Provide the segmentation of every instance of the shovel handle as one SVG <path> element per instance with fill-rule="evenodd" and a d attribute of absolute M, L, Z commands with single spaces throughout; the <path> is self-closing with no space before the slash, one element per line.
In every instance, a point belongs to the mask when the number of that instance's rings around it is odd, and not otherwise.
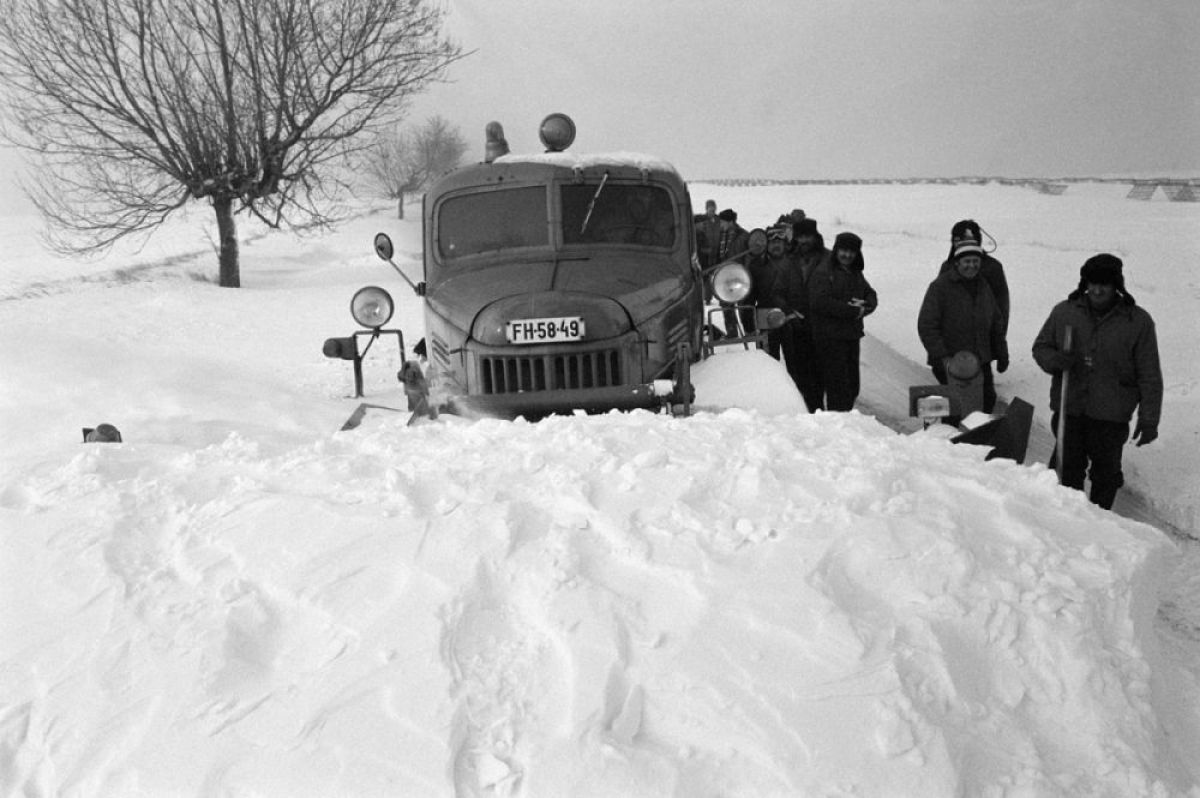
<path fill-rule="evenodd" d="M 1066 426 L 1066 417 L 1068 386 L 1070 369 L 1066 369 L 1061 372 L 1061 385 L 1058 420 L 1056 435 L 1056 453 L 1055 462 L 1058 479 L 1061 485 L 1063 480 L 1064 443 Z M 1070 353 L 1073 342 L 1073 326 L 1067 325 L 1064 332 L 1062 352 Z"/>

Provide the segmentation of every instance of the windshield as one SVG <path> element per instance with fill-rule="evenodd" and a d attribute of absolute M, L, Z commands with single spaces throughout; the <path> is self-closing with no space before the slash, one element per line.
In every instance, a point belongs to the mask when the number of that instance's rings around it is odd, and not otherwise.
<path fill-rule="evenodd" d="M 674 211 L 670 193 L 660 187 L 645 185 L 629 185 L 606 182 L 602 183 L 563 185 L 561 191 L 563 227 L 562 232 L 564 244 L 610 243 L 615 244 L 631 244 L 669 248 L 674 245 L 676 237 Z"/>
<path fill-rule="evenodd" d="M 545 187 L 541 186 L 488 191 L 457 196 L 445 201 L 439 208 L 437 222 L 437 246 L 441 258 L 449 260 L 502 249 L 549 246 L 549 234 Z"/>

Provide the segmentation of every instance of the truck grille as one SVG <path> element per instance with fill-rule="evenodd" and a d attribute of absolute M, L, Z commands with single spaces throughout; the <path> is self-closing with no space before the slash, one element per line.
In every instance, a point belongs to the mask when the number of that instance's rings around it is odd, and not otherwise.
<path fill-rule="evenodd" d="M 480 358 L 481 392 L 485 394 L 501 394 L 534 391 L 607 387 L 621 384 L 620 358 L 616 349 L 599 351 L 538 356 L 484 356 Z"/>

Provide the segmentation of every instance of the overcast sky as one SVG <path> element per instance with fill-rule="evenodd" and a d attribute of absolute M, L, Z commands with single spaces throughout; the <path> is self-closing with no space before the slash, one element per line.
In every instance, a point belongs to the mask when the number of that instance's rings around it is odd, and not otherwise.
<path fill-rule="evenodd" d="M 536 124 L 549 111 L 568 112 L 578 125 L 577 147 L 596 151 L 629 150 L 659 155 L 673 162 L 689 180 L 716 177 L 829 177 L 999 175 L 1018 176 L 1086 176 L 1137 173 L 1200 174 L 1200 0 L 748 0 L 738 3 L 720 0 L 445 0 L 450 35 L 473 55 L 453 67 L 450 84 L 434 86 L 412 109 L 417 119 L 439 112 L 463 128 L 473 158 L 481 156 L 484 124 L 501 120 L 514 150 L 537 150 Z"/>
<path fill-rule="evenodd" d="M 724 177 L 829 178 L 988 175 L 1021 176 L 1200 175 L 1200 0 L 643 0 L 432 0 L 445 3 L 449 35 L 473 54 L 452 67 L 449 83 L 434 85 L 411 109 L 414 122 L 438 112 L 460 127 L 469 144 L 468 158 L 482 158 L 484 126 L 493 119 L 502 122 L 514 151 L 538 150 L 537 123 L 551 110 L 571 114 L 578 126 L 576 149 L 652 153 L 674 163 L 688 180 Z M 0 211 L 25 205 L 12 190 L 15 159 L 0 151 Z"/>

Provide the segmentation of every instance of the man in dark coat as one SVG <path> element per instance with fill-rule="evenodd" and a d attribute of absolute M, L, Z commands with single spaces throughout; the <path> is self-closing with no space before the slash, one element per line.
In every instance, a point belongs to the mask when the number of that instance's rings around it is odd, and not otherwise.
<path fill-rule="evenodd" d="M 1010 314 L 1010 293 L 1003 265 L 989 253 L 983 252 L 980 275 L 989 285 L 1001 314 L 1003 322 L 1003 328 L 1006 335 Z M 978 223 L 970 218 L 955 223 L 952 227 L 951 236 L 950 254 L 940 267 L 939 274 L 952 270 L 954 264 L 952 256 L 955 246 L 962 241 L 971 241 L 982 246 L 982 232 Z"/>
<path fill-rule="evenodd" d="M 749 233 L 737 223 L 738 215 L 731 209 L 724 209 L 718 214 L 719 230 L 714 265 L 730 261 L 747 264 L 749 252 Z M 729 336 L 736 336 L 751 330 L 743 330 L 739 320 L 739 315 L 733 304 L 722 302 L 725 334 Z M 751 312 L 748 319 L 741 319 L 752 324 L 753 316 Z"/>
<path fill-rule="evenodd" d="M 815 219 L 806 217 L 793 223 L 793 251 L 795 260 L 803 275 L 805 284 L 819 264 L 830 254 L 818 229 L 818 224 Z"/>
<path fill-rule="evenodd" d="M 774 246 L 779 254 L 772 262 L 777 266 L 761 277 L 754 275 L 755 282 L 764 284 L 758 303 L 759 307 L 781 307 L 789 316 L 789 321 L 769 338 L 769 351 L 778 359 L 781 350 L 789 373 L 801 394 L 810 413 L 824 407 L 824 389 L 821 383 L 821 371 L 813 341 L 809 309 L 808 283 L 817 266 L 829 253 L 819 232 L 816 220 L 805 218 L 790 225 L 792 244 L 788 249 L 786 225 L 774 227 L 767 247 Z"/>
<path fill-rule="evenodd" d="M 818 367 L 813 349 L 804 274 L 797 265 L 794 254 L 789 249 L 788 236 L 792 226 L 773 226 L 768 231 L 767 251 L 750 265 L 755 288 L 755 304 L 761 308 L 778 308 L 784 312 L 787 320 L 782 326 L 768 333 L 767 346 L 769 354 L 778 359 L 782 358 L 789 374 L 805 402 L 809 412 L 814 412 L 821 397 Z"/>
<path fill-rule="evenodd" d="M 835 238 L 832 254 L 823 259 L 808 281 L 811 332 L 823 390 L 822 405 L 828 411 L 847 411 L 852 410 L 860 390 L 860 340 L 864 335 L 863 318 L 877 308 L 877 295 L 865 277 L 861 237 L 844 231 Z"/>
<path fill-rule="evenodd" d="M 980 275 L 984 253 L 979 245 L 966 239 L 956 245 L 952 257 L 954 268 L 942 273 L 929 285 L 919 312 L 917 324 L 918 334 L 928 356 L 928 362 L 939 384 L 949 384 L 945 363 L 959 351 L 971 352 L 978 359 L 983 378 L 983 411 L 989 413 L 993 411 L 996 399 L 992 361 L 996 362 L 996 370 L 1002 373 L 1009 367 L 1009 356 L 1003 320 L 998 304 L 989 285 Z"/>
<path fill-rule="evenodd" d="M 1098 254 L 1084 263 L 1078 288 L 1054 307 L 1035 340 L 1032 353 L 1039 366 L 1052 376 L 1050 403 L 1057 435 L 1059 413 L 1065 413 L 1062 472 L 1062 484 L 1082 491 L 1086 474 L 1091 479 L 1090 501 L 1110 510 L 1118 490 L 1124 483 L 1121 458 L 1135 408 L 1139 414 L 1132 438 L 1139 447 L 1157 439 L 1163 395 L 1163 382 L 1154 322 L 1125 289 L 1122 260 L 1110 254 Z M 1066 407 L 1061 407 L 1063 374 L 1068 373 Z M 1065 346 L 1067 328 L 1071 330 L 1071 347 Z"/>
<path fill-rule="evenodd" d="M 715 200 L 709 199 L 705 205 L 705 214 L 695 217 L 695 226 L 697 241 L 697 254 L 702 270 L 716 264 L 716 255 L 721 229 L 720 221 L 718 217 L 717 206 Z"/>

